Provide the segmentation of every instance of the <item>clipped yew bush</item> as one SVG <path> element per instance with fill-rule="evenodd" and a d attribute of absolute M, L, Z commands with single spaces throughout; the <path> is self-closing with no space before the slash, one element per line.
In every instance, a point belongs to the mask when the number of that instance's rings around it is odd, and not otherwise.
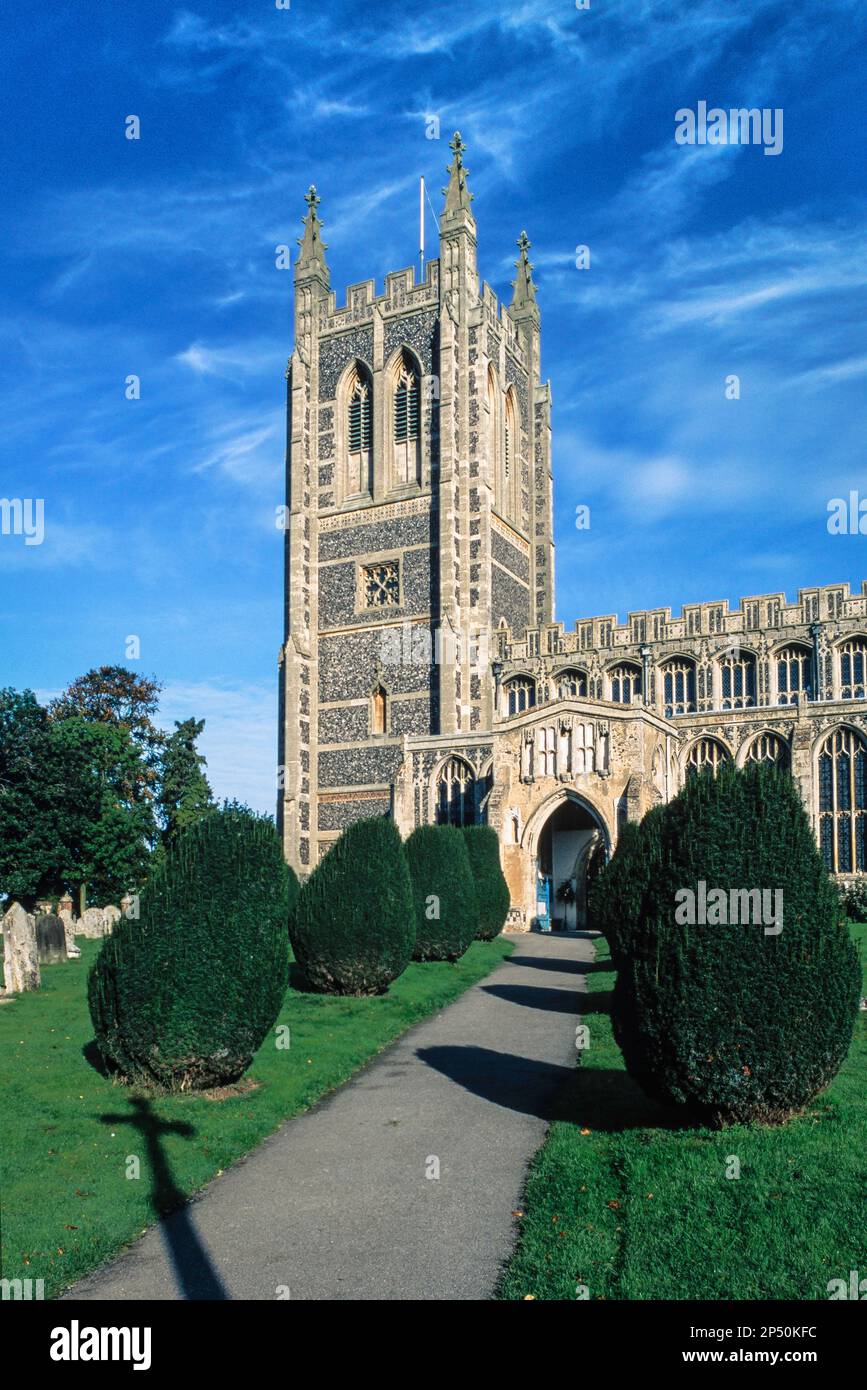
<path fill-rule="evenodd" d="M 661 806 L 650 810 L 640 822 L 627 822 L 620 830 L 616 849 L 611 859 L 597 874 L 588 895 L 588 923 L 592 929 L 600 931 L 607 941 L 614 965 L 618 966 L 641 915 L 645 896 L 660 861 L 661 850 L 660 831 L 665 808 Z"/>
<path fill-rule="evenodd" d="M 286 864 L 274 823 L 239 806 L 213 811 L 178 834 L 140 893 L 138 918 L 122 917 L 104 943 L 88 978 L 88 998 L 97 1043 L 108 1064 L 128 1080 L 177 1091 L 232 1084 L 243 1074 L 277 1018 L 288 982 L 287 915 L 298 891 L 297 879 Z"/>
<path fill-rule="evenodd" d="M 290 937 L 295 957 L 312 991 L 339 995 L 376 995 L 384 992 L 409 964 L 415 942 L 415 914 L 409 870 L 399 831 L 391 818 L 362 819 L 347 828 L 305 881 L 290 919 Z"/>
<path fill-rule="evenodd" d="M 659 859 L 647 883 L 642 859 L 636 872 L 642 908 L 620 959 L 613 1004 L 614 1029 L 628 1070 L 651 1096 L 708 1122 L 780 1122 L 803 1108 L 832 1081 L 849 1048 L 859 1003 L 860 971 L 857 954 L 844 924 L 837 892 L 824 867 L 797 788 L 789 774 L 773 766 L 750 764 L 745 770 L 729 767 L 693 778 L 659 816 Z"/>
<path fill-rule="evenodd" d="M 501 867 L 498 836 L 491 826 L 467 826 L 462 831 L 469 857 L 470 868 L 475 885 L 478 905 L 478 917 L 475 935 L 477 939 L 492 940 L 501 932 L 506 922 L 510 903 L 510 892 Z"/>
<path fill-rule="evenodd" d="M 413 958 L 421 961 L 440 960 L 455 961 L 466 951 L 476 935 L 479 909 L 466 843 L 460 828 L 446 825 L 418 827 L 408 838 L 404 846 L 411 879 L 414 903 L 416 937 Z"/>

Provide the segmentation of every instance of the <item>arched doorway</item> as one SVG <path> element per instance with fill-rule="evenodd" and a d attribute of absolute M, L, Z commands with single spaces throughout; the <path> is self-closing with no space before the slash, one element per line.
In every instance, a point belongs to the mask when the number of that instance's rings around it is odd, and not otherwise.
<path fill-rule="evenodd" d="M 602 821 L 585 802 L 568 794 L 550 812 L 538 832 L 535 849 L 537 879 L 547 887 L 553 929 L 585 929 L 587 925 L 587 901 L 588 883 L 604 862 L 608 851 L 608 835 Z"/>

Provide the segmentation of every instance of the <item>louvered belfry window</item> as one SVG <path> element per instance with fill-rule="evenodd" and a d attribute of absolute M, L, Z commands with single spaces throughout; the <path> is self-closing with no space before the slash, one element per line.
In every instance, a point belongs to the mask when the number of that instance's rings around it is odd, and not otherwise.
<path fill-rule="evenodd" d="M 349 410 L 349 453 L 356 453 L 370 448 L 371 436 L 371 408 L 370 395 L 365 383 L 358 381 L 350 401 Z"/>
<path fill-rule="evenodd" d="M 399 487 L 420 483 L 420 464 L 420 378 L 407 354 L 400 357 L 394 382 L 393 411 L 393 452 L 392 485 Z"/>
<path fill-rule="evenodd" d="M 419 384 L 416 375 L 403 371 L 395 393 L 395 442 L 399 443 L 419 437 Z"/>
<path fill-rule="evenodd" d="M 370 377 L 362 367 L 356 367 L 353 378 L 349 384 L 346 423 L 347 427 L 346 452 L 347 457 L 346 488 L 349 495 L 371 492 L 372 397 Z"/>

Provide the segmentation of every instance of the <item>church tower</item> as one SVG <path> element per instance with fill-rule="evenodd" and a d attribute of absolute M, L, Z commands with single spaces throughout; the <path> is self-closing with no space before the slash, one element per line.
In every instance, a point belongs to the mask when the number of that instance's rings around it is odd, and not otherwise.
<path fill-rule="evenodd" d="M 447 740 L 490 732 L 494 718 L 493 643 L 505 625 L 514 635 L 553 621 L 553 557 L 550 451 L 550 392 L 540 379 L 540 322 L 526 235 L 521 233 L 512 304 L 501 308 L 493 291 L 478 279 L 476 226 L 460 134 L 452 139 L 438 258 L 430 261 L 420 285 L 411 268 L 388 273 L 380 297 L 372 279 L 350 287 L 343 307 L 331 290 L 316 191 L 311 186 L 295 269 L 295 346 L 288 365 L 284 638 L 280 654 L 280 729 L 278 817 L 287 858 L 301 875 L 309 871 L 346 825 L 359 818 L 395 813 L 395 787 L 406 763 L 407 741 L 418 736 Z"/>

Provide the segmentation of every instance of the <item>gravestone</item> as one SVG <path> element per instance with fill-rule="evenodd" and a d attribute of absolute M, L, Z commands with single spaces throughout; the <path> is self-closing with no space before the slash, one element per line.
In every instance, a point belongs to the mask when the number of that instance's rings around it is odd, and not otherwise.
<path fill-rule="evenodd" d="M 106 934 L 106 923 L 103 909 L 94 907 L 86 909 L 79 920 L 78 929 L 79 934 L 83 934 L 87 939 L 97 939 Z"/>
<path fill-rule="evenodd" d="M 36 916 L 35 925 L 39 965 L 58 963 L 67 959 L 66 933 L 64 924 L 60 917 L 52 913 Z"/>
<path fill-rule="evenodd" d="M 10 994 L 38 989 L 40 982 L 40 973 L 35 924 L 35 919 L 27 913 L 20 904 L 14 902 L 3 918 L 5 993 Z"/>
<path fill-rule="evenodd" d="M 67 958 L 76 959 L 80 958 L 81 952 L 75 942 L 76 928 L 76 920 L 73 914 L 73 903 L 70 895 L 66 892 L 58 902 L 57 914 L 63 922 L 65 931 Z"/>

